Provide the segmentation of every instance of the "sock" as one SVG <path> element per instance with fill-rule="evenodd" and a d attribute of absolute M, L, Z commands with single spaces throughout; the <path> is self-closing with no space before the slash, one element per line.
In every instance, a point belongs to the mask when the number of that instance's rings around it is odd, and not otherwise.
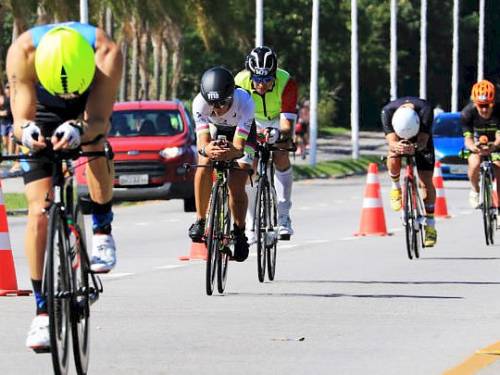
<path fill-rule="evenodd" d="M 246 215 L 246 227 L 250 229 L 248 230 L 253 230 L 256 203 L 257 187 L 256 183 L 254 183 L 254 187 L 248 184 L 245 188 L 248 200 L 248 207 Z"/>
<path fill-rule="evenodd" d="M 400 173 L 396 174 L 398 175 L 393 175 L 390 173 L 389 172 L 390 179 L 391 177 L 392 189 L 401 189 L 400 180 Z"/>
<path fill-rule="evenodd" d="M 277 195 L 278 203 L 278 216 L 289 216 L 289 212 L 291 207 L 291 196 L 293 180 L 292 167 L 284 171 L 275 170 L 274 182 Z"/>
<path fill-rule="evenodd" d="M 111 225 L 113 218 L 113 213 L 111 209 L 112 205 L 112 200 L 105 204 L 101 204 L 91 201 L 91 205 L 93 228 L 93 234 L 111 234 Z"/>
<path fill-rule="evenodd" d="M 42 281 L 40 280 L 35 280 L 31 279 L 32 283 L 36 302 L 36 315 L 45 314 L 49 313 L 48 312 L 45 298 L 42 294 Z"/>
<path fill-rule="evenodd" d="M 434 209 L 434 205 L 425 205 L 426 217 L 426 225 L 433 227 L 435 226 Z"/>

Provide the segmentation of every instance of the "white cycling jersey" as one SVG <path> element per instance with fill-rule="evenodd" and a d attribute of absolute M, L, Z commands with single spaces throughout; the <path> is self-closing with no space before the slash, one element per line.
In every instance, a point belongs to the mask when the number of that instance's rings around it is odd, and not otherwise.
<path fill-rule="evenodd" d="M 210 125 L 214 125 L 218 127 L 237 127 L 235 135 L 246 140 L 248 138 L 254 118 L 254 103 L 252 98 L 244 89 L 236 88 L 233 95 L 233 100 L 228 112 L 221 116 L 217 116 L 213 111 L 213 106 L 207 103 L 200 93 L 195 98 L 192 105 L 192 111 L 196 127 L 196 131 L 198 135 L 205 134 L 210 132 Z"/>

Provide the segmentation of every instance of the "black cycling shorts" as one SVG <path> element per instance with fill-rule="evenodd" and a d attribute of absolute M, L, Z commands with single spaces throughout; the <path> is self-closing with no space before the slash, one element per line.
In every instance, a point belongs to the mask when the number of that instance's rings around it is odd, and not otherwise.
<path fill-rule="evenodd" d="M 415 155 L 417 170 L 422 171 L 433 171 L 435 162 L 434 146 L 432 137 L 430 137 L 424 150 L 415 152 Z"/>

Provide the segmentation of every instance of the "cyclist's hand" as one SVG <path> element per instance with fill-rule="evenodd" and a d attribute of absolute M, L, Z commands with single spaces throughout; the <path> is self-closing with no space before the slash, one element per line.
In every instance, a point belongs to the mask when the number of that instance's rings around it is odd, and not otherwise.
<path fill-rule="evenodd" d="M 42 149 L 46 147 L 45 139 L 42 135 L 41 130 L 34 122 L 30 121 L 21 126 L 22 130 L 22 144 L 29 149 L 34 151 Z"/>
<path fill-rule="evenodd" d="M 267 138 L 267 142 L 270 144 L 275 144 L 278 140 L 280 137 L 281 133 L 279 129 L 275 128 L 267 128 L 266 127 L 265 132 Z"/>
<path fill-rule="evenodd" d="M 413 155 L 415 151 L 415 148 L 413 144 L 408 142 L 407 140 L 399 140 L 401 141 L 397 142 L 393 145 L 394 152 L 401 155 Z"/>
<path fill-rule="evenodd" d="M 220 145 L 218 141 L 211 141 L 211 142 L 207 144 L 205 148 L 205 152 L 207 156 L 209 159 L 218 161 L 220 160 L 224 160 L 225 155 L 228 151 L 227 144 L 223 146 Z"/>
<path fill-rule="evenodd" d="M 77 125 L 76 121 L 72 120 L 69 120 L 57 127 L 51 139 L 52 144 L 54 150 L 67 149 L 74 149 L 81 145 L 81 135 L 83 131 L 81 127 Z"/>

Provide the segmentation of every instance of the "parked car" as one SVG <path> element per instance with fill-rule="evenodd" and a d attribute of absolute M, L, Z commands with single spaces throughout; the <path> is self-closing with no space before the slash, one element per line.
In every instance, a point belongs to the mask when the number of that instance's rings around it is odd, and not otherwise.
<path fill-rule="evenodd" d="M 184 211 L 195 211 L 194 190 L 194 173 L 191 169 L 188 173 L 182 164 L 187 163 L 194 164 L 197 158 L 193 125 L 186 110 L 180 101 L 137 101 L 115 103 L 111 120 L 111 129 L 108 138 L 115 155 L 114 160 L 115 174 L 113 184 L 114 200 L 121 201 L 149 200 L 160 199 L 184 199 Z M 79 197 L 88 197 L 88 190 L 85 173 L 85 168 L 78 168 L 76 173 L 78 188 Z"/>
<path fill-rule="evenodd" d="M 468 179 L 467 172 L 467 160 L 460 156 L 464 148 L 464 140 L 460 120 L 460 112 L 445 112 L 439 114 L 434 118 L 433 127 L 433 134 L 436 160 L 441 162 L 443 178 L 448 179 Z"/>

